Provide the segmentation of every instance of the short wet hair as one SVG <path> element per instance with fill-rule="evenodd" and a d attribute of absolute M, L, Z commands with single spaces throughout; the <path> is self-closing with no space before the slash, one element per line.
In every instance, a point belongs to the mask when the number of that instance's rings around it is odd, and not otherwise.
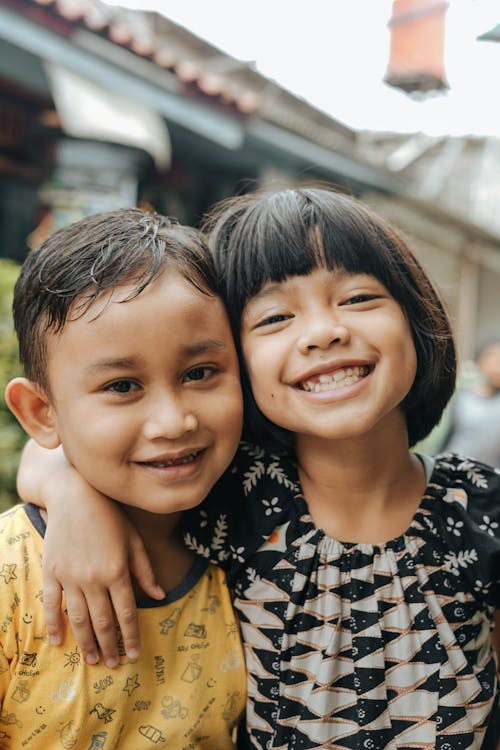
<path fill-rule="evenodd" d="M 407 316 L 417 356 L 417 370 L 413 386 L 401 405 L 406 415 L 410 447 L 426 437 L 439 420 L 455 388 L 456 370 L 456 351 L 450 323 L 444 304 L 418 259 L 395 229 L 356 199 L 324 187 L 303 187 L 294 189 L 252 193 L 222 202 L 208 215 L 205 227 L 210 234 L 209 244 L 214 257 L 224 297 L 241 358 L 240 332 L 241 318 L 246 304 L 269 281 L 279 282 L 291 276 L 308 274 L 318 267 L 372 275 L 383 283 Z M 274 449 L 277 443 L 288 451 L 293 445 L 293 436 L 270 422 L 259 411 L 251 392 L 248 376 L 244 365 L 242 372 L 246 406 L 246 427 L 248 437 Z"/>
<path fill-rule="evenodd" d="M 100 294 L 120 286 L 131 284 L 132 290 L 123 303 L 135 298 L 166 268 L 174 269 L 199 290 L 210 295 L 219 295 L 215 270 L 209 250 L 200 233 L 164 216 L 133 208 L 91 215 L 58 230 L 37 249 L 30 252 L 23 265 L 14 290 L 13 312 L 14 324 L 18 337 L 20 357 L 26 376 L 49 391 L 47 375 L 47 334 L 60 332 L 68 320 L 83 315 Z"/>

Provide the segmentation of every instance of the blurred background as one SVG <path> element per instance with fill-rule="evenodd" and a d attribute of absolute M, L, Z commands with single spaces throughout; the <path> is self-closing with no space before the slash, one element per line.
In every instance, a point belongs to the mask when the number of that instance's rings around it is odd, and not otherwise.
<path fill-rule="evenodd" d="M 273 184 L 291 185 L 323 179 L 362 199 L 404 232 L 445 297 L 455 325 L 461 358 L 461 381 L 466 387 L 480 377 L 473 358 L 478 347 L 499 335 L 500 305 L 500 109 L 494 98 L 500 63 L 500 6 L 491 0 L 324 0 L 236 3 L 229 0 L 130 2 L 128 7 L 91 0 L 0 0 L 0 390 L 20 370 L 10 316 L 11 294 L 21 260 L 55 229 L 86 214 L 134 205 L 153 208 L 196 227 L 209 206 L 220 198 Z M 0 405 L 0 509 L 14 502 L 14 471 L 25 437 L 1 400 Z M 447 429 L 446 419 L 424 447 L 432 452 Z"/>

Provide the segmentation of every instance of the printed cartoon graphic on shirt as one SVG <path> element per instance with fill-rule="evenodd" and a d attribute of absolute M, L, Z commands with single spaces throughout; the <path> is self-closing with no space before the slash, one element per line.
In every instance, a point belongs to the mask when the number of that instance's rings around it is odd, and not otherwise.
<path fill-rule="evenodd" d="M 92 666 L 86 664 L 67 624 L 65 642 L 58 648 L 51 647 L 47 638 L 40 594 L 42 586 L 41 563 L 43 526 L 38 511 L 31 506 L 19 506 L 0 517 L 0 750 L 27 747 L 31 750 L 63 749 L 104 750 L 115 747 L 125 750 L 165 745 L 196 750 L 233 749 L 233 729 L 244 708 L 246 678 L 239 632 L 223 572 L 201 561 L 194 583 L 174 601 L 139 609 L 143 643 L 140 657 L 134 661 L 126 657 L 122 642 L 119 649 L 121 666 L 112 672 L 103 664 Z M 228 658 L 232 668 L 228 673 L 226 663 Z"/>

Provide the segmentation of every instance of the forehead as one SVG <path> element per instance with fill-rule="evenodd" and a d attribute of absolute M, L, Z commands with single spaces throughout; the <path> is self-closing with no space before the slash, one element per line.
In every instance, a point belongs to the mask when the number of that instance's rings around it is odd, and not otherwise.
<path fill-rule="evenodd" d="M 91 358 L 96 350 L 139 352 L 149 344 L 172 353 L 186 351 L 186 345 L 203 340 L 219 341 L 229 348 L 233 345 L 225 308 L 220 298 L 203 292 L 188 281 L 177 271 L 169 269 L 161 274 L 136 296 L 133 283 L 120 286 L 98 296 L 84 312 L 79 311 L 77 302 L 61 330 L 48 336 L 49 354 L 65 345 L 69 356 L 72 348 L 86 349 L 87 356 Z"/>
<path fill-rule="evenodd" d="M 126 315 L 139 315 L 142 309 L 153 311 L 157 309 L 159 314 L 177 317 L 182 323 L 182 311 L 197 315 L 208 309 L 212 309 L 212 317 L 225 317 L 225 308 L 220 298 L 204 288 L 203 282 L 197 279 L 189 280 L 180 272 L 172 268 L 167 268 L 159 274 L 140 291 L 135 281 L 126 282 L 103 292 L 96 297 L 88 307 L 82 306 L 83 300 L 76 300 L 67 319 L 72 322 L 81 319 L 89 323 L 105 318 L 109 319 L 115 316 Z"/>

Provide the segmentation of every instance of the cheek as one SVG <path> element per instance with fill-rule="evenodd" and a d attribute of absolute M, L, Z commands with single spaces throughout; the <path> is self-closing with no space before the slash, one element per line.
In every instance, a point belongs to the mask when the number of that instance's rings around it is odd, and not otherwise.
<path fill-rule="evenodd" d="M 413 385 L 416 376 L 417 368 L 417 356 L 416 351 L 410 331 L 408 329 L 408 338 L 406 343 L 401 348 L 400 358 L 401 362 L 400 378 L 402 386 L 406 387 L 407 391 L 409 391 Z"/>
<path fill-rule="evenodd" d="M 221 399 L 218 404 L 216 412 L 214 414 L 214 420 L 217 420 L 219 430 L 226 438 L 226 442 L 233 442 L 238 443 L 240 438 L 243 424 L 243 401 L 241 393 L 239 392 L 227 400 Z"/>
<path fill-rule="evenodd" d="M 226 437 L 230 439 L 241 432 L 243 420 L 243 398 L 239 379 L 235 375 L 234 383 L 229 384 L 223 389 L 219 389 L 215 392 L 202 395 L 193 406 L 193 412 L 197 414 L 200 427 L 210 430 L 222 438 Z"/>
<path fill-rule="evenodd" d="M 264 369 L 249 368 L 248 371 L 251 389 L 255 400 L 261 411 L 267 403 L 271 402 L 274 397 L 274 384 L 268 368 Z"/>
<path fill-rule="evenodd" d="M 61 435 L 65 451 L 69 458 L 73 461 L 73 453 L 81 457 L 80 461 L 85 461 L 96 464 L 110 459 L 113 455 L 117 455 L 130 443 L 131 435 L 135 430 L 132 420 L 125 419 L 125 413 L 112 410 L 109 414 L 100 409 L 93 409 L 91 404 L 87 403 L 84 408 L 76 408 L 66 413 Z"/>
<path fill-rule="evenodd" d="M 270 390 L 272 390 L 277 368 L 276 357 L 277 352 L 275 347 L 269 345 L 264 341 L 255 342 L 245 344 L 242 340 L 242 350 L 248 376 L 254 396 L 257 400 L 258 395 L 268 395 Z"/>

